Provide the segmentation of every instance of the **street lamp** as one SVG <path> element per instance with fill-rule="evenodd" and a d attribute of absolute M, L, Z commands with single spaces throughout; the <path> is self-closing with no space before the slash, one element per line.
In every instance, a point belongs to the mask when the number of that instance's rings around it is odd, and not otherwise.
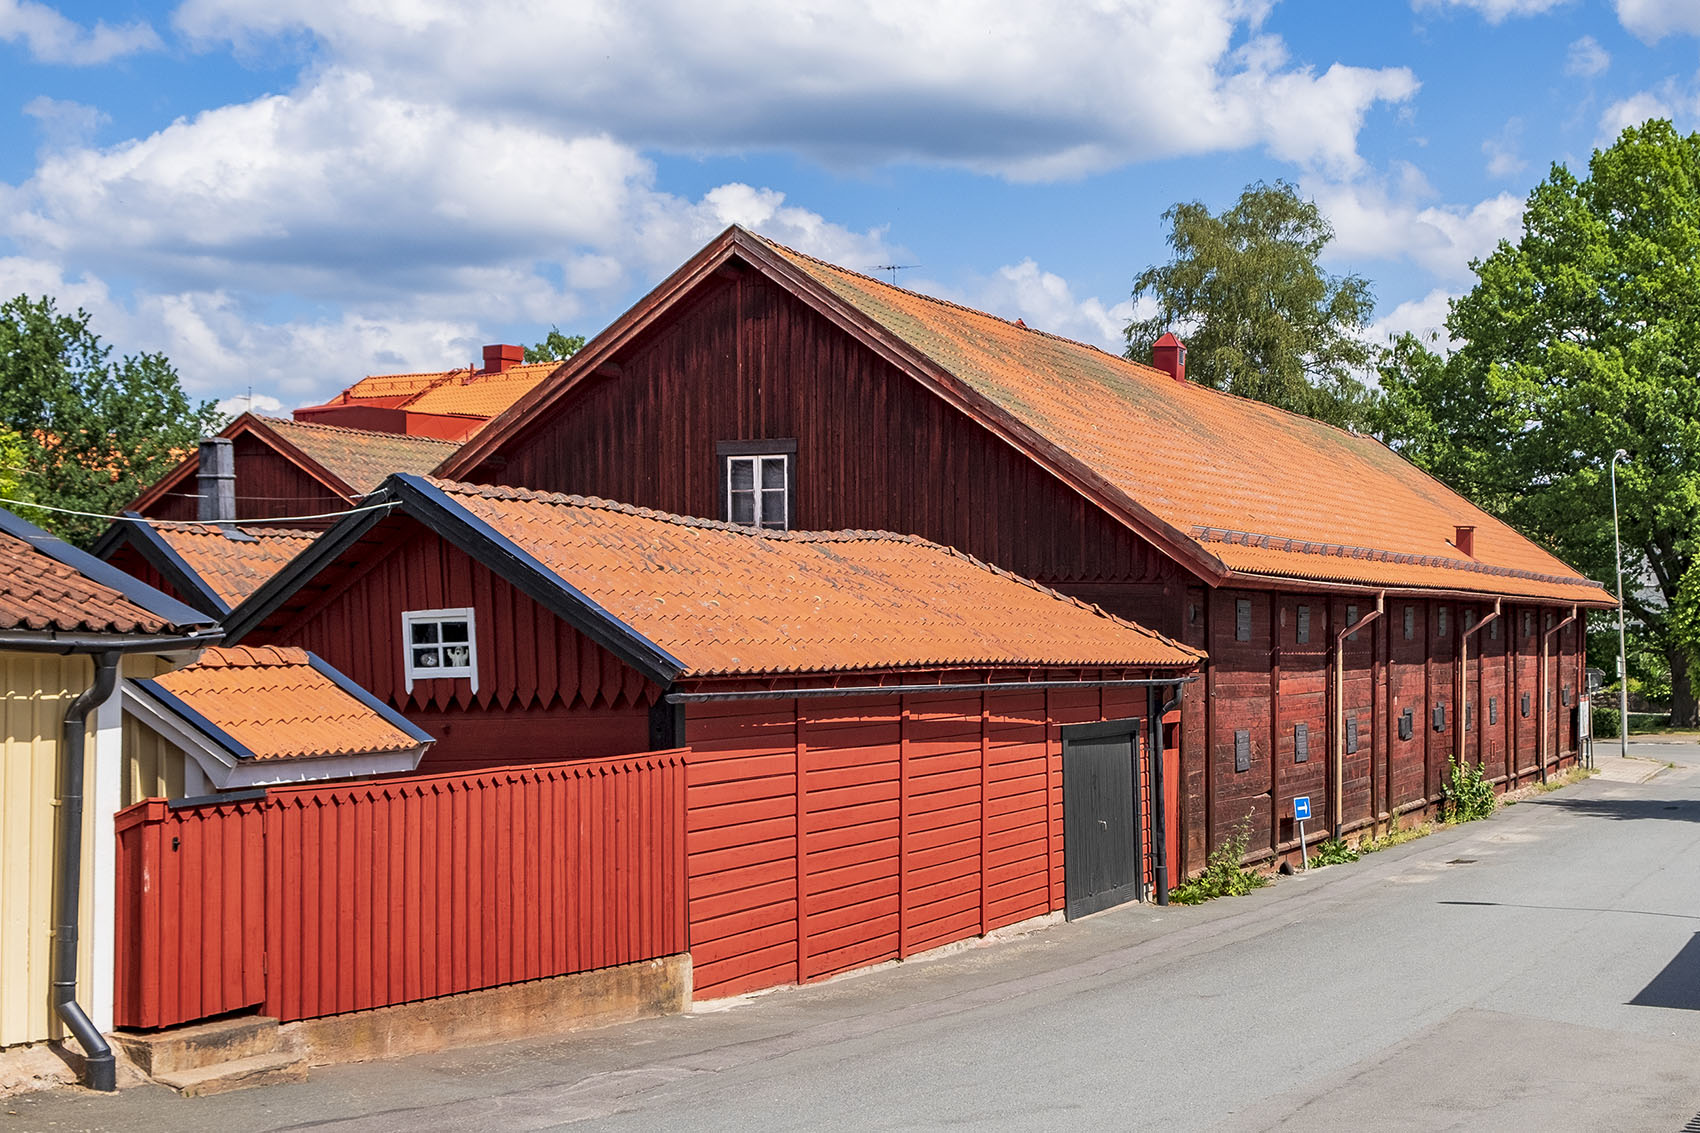
<path fill-rule="evenodd" d="M 1623 579 L 1615 471 L 1619 459 L 1627 461 L 1628 455 L 1624 449 L 1618 449 L 1611 458 L 1610 469 L 1614 530 L 1614 544 L 1617 580 L 1619 651 L 1618 667 L 1620 690 L 1620 754 L 1627 759 L 1627 671 L 1623 595 Z"/>

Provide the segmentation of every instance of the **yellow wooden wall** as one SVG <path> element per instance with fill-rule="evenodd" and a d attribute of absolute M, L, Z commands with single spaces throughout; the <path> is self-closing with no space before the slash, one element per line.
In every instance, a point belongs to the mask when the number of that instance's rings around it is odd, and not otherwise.
<path fill-rule="evenodd" d="M 0 652 L 0 682 L 5 696 L 0 702 L 0 1047 L 62 1036 L 50 1006 L 50 962 L 58 759 L 64 711 L 92 678 L 92 664 L 86 657 Z M 143 798 L 181 796 L 183 787 L 182 756 L 152 733 L 127 720 L 124 724 L 122 803 L 126 806 Z M 85 801 L 79 988 L 90 987 L 89 943 L 95 897 L 90 880 L 94 808 Z M 172 666 L 154 657 L 126 658 L 123 671 L 126 676 L 156 675 Z M 84 783 L 92 791 L 95 715 L 90 713 Z"/>

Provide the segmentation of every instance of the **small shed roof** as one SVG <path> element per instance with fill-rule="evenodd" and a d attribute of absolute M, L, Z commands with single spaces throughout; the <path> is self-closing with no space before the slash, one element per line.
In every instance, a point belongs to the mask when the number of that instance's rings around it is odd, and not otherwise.
<path fill-rule="evenodd" d="M 886 532 L 774 532 L 663 513 L 592 498 L 397 476 L 385 488 L 385 496 L 661 684 L 682 678 L 958 667 L 1193 667 L 1203 655 L 1148 629 L 925 539 Z M 380 520 L 371 512 L 347 519 L 231 615 L 228 628 L 237 640 Z"/>

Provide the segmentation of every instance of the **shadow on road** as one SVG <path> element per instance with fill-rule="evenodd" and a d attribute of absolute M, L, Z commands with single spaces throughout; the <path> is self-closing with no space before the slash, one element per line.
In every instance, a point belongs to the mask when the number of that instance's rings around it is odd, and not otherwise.
<path fill-rule="evenodd" d="M 1610 799 L 1567 797 L 1549 797 L 1532 801 L 1534 805 L 1565 809 L 1584 816 L 1621 820 L 1667 820 L 1700 822 L 1700 800 L 1622 799 Z"/>
<path fill-rule="evenodd" d="M 1700 1010 L 1700 933 L 1696 933 L 1684 947 L 1636 997 L 1629 1001 L 1629 1005 Z"/>
<path fill-rule="evenodd" d="M 1649 910 L 1596 907 L 1539 905 L 1506 902 L 1459 900 L 1440 900 L 1435 903 L 1442 905 L 1470 907 L 1519 909 L 1589 913 L 1605 913 L 1669 918 L 1700 921 L 1700 915 L 1687 914 Z"/>

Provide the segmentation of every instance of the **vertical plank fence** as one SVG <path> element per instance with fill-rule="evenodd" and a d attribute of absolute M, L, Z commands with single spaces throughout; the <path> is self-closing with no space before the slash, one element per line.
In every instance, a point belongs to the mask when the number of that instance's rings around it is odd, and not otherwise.
<path fill-rule="evenodd" d="M 274 788 L 262 799 L 174 808 L 160 799 L 142 802 L 118 815 L 118 962 L 115 1022 L 123 1028 L 154 1029 L 254 1008 L 287 1021 L 375 1008 L 685 952 L 685 762 L 682 750 L 622 758 L 506 768 L 474 775 L 438 775 L 348 785 Z"/>

